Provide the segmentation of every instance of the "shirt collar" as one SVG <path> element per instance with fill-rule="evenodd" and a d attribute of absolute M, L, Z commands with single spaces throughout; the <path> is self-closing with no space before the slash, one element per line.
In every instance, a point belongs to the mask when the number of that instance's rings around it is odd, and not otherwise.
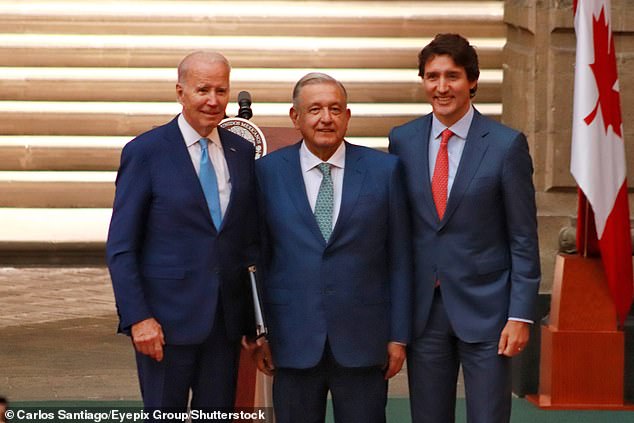
<path fill-rule="evenodd" d="M 307 147 L 303 140 L 300 149 L 300 161 L 303 173 L 315 168 L 318 165 L 323 162 L 320 158 L 314 155 Z M 334 153 L 326 162 L 336 167 L 343 169 L 345 166 L 345 142 L 342 142 Z"/>
<path fill-rule="evenodd" d="M 178 125 L 184 139 L 185 143 L 188 148 L 199 141 L 203 137 L 194 130 L 181 113 L 178 117 Z M 220 139 L 219 132 L 216 126 L 206 138 L 222 149 L 222 145 Z"/>
<path fill-rule="evenodd" d="M 449 128 L 455 135 L 462 139 L 466 140 L 471 124 L 474 114 L 474 109 L 472 104 L 466 114 Z M 433 139 L 439 138 L 443 130 L 448 128 L 438 120 L 436 116 L 432 112 L 432 127 L 431 131 Z"/>

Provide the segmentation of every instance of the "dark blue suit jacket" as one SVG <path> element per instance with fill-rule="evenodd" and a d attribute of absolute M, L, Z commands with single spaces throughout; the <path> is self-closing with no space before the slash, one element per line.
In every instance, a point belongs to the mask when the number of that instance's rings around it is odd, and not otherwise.
<path fill-rule="evenodd" d="M 440 280 L 444 305 L 454 330 L 460 339 L 467 342 L 497 341 L 509 316 L 533 320 L 540 275 L 535 198 L 532 176 L 533 170 L 525 135 L 481 115 L 476 110 L 443 218 L 439 221 L 432 195 L 429 172 L 428 147 L 432 118 L 431 114 L 395 128 L 390 132 L 390 152 L 401 158 L 405 169 L 407 190 L 412 212 L 415 278 L 415 303 L 414 336 L 420 336 L 426 325 L 433 296 L 435 281 Z"/>
<path fill-rule="evenodd" d="M 274 362 L 278 367 L 307 368 L 315 366 L 321 359 L 327 337 L 336 362 L 344 366 L 353 367 L 385 364 L 387 341 L 408 342 L 410 337 L 411 313 L 411 248 L 409 232 L 409 218 L 400 166 L 396 158 L 374 150 L 346 143 L 346 153 L 341 208 L 329 242 L 324 241 L 308 202 L 300 164 L 299 143 L 271 153 L 256 162 L 259 204 L 262 221 L 264 246 L 262 273 L 266 313 L 270 330 L 270 339 Z"/>
<path fill-rule="evenodd" d="M 228 131 L 218 128 L 232 184 L 230 201 L 219 231 L 214 227 L 202 189 L 175 118 L 167 124 L 151 130 L 134 139 L 124 147 L 116 184 L 116 192 L 106 251 L 120 322 L 119 330 L 128 333 L 131 325 L 152 316 L 162 325 L 167 344 L 194 344 L 202 342 L 211 331 L 219 301 L 222 305 L 229 337 L 234 340 L 244 333 L 252 309 L 249 304 L 250 295 L 245 270 L 251 259 L 248 249 L 257 230 L 255 211 L 254 148 L 249 142 Z"/>

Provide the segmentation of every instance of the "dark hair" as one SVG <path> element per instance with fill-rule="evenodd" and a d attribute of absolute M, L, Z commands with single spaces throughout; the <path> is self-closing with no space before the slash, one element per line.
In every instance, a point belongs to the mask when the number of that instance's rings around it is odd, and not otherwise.
<path fill-rule="evenodd" d="M 477 81 L 480 73 L 477 53 L 474 48 L 467 39 L 458 34 L 437 34 L 431 42 L 421 50 L 418 56 L 419 64 L 419 76 L 423 78 L 425 65 L 429 60 L 436 56 L 443 55 L 449 55 L 457 65 L 464 68 L 469 82 Z M 471 98 L 475 95 L 477 88 L 477 83 L 474 88 L 470 90 Z"/>
<path fill-rule="evenodd" d="M 6 397 L 0 396 L 0 404 L 8 404 L 8 401 Z"/>

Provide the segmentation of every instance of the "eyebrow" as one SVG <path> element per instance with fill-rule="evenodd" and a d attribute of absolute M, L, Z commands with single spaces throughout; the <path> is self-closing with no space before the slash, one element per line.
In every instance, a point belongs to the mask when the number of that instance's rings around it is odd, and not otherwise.
<path fill-rule="evenodd" d="M 458 69 L 448 69 L 450 70 L 440 71 L 432 70 L 434 71 L 428 71 L 424 72 L 424 76 L 431 75 L 438 75 L 443 74 L 452 75 L 459 74 L 462 72 Z"/>

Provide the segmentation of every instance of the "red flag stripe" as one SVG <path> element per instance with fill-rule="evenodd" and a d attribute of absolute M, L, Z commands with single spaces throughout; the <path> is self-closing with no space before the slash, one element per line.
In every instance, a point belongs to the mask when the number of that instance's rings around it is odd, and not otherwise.
<path fill-rule="evenodd" d="M 631 307 L 634 290 L 633 281 L 632 250 L 627 189 L 627 183 L 624 182 L 619 192 L 613 209 L 607 220 L 603 235 L 599 242 L 602 260 L 608 283 L 615 305 L 619 322 L 622 326 Z"/>

